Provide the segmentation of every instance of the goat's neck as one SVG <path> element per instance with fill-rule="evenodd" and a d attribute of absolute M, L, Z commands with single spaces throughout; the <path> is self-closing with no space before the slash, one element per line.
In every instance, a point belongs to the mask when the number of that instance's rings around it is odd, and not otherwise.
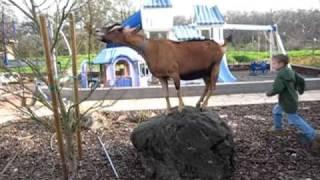
<path fill-rule="evenodd" d="M 142 55 L 144 55 L 144 51 L 146 50 L 148 43 L 149 40 L 144 37 L 136 36 L 138 37 L 131 37 L 126 39 L 126 43 L 131 47 L 136 50 L 140 53 L 142 53 Z"/>
<path fill-rule="evenodd" d="M 127 42 L 126 43 L 132 48 L 138 51 L 144 58 L 149 67 L 153 65 L 152 64 L 151 60 L 148 56 L 148 48 L 149 50 L 151 45 L 152 45 L 149 39 L 146 38 L 141 36 L 136 36 L 138 37 L 131 38 L 127 38 Z"/>

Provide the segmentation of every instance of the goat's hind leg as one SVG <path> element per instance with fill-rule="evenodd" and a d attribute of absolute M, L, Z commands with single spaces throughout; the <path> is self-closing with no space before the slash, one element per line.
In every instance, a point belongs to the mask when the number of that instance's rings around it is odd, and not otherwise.
<path fill-rule="evenodd" d="M 171 106 L 169 96 L 168 81 L 166 78 L 159 78 L 162 88 L 162 90 L 163 90 L 167 105 L 167 112 L 168 114 L 171 110 Z"/>
<path fill-rule="evenodd" d="M 202 103 L 206 95 L 208 90 L 209 90 L 210 77 L 207 77 L 203 78 L 203 79 L 205 83 L 205 88 L 202 95 L 201 96 L 199 100 L 196 105 L 196 108 L 200 108 L 201 107 L 201 103 Z"/>
<path fill-rule="evenodd" d="M 203 108 L 207 107 L 208 103 L 209 100 L 212 94 L 216 87 L 216 83 L 218 79 L 219 72 L 219 68 L 220 64 L 215 64 L 217 65 L 214 65 L 213 69 L 212 69 L 210 78 L 208 88 L 207 94 L 205 99 L 203 103 L 201 108 L 203 109 Z"/>

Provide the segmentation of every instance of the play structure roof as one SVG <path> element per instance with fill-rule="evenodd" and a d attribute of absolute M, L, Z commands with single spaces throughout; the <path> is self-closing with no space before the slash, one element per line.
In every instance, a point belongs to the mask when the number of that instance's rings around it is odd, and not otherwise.
<path fill-rule="evenodd" d="M 171 0 L 144 0 L 144 8 L 167 8 L 172 7 L 172 5 Z"/>
<path fill-rule="evenodd" d="M 93 63 L 96 64 L 110 64 L 114 63 L 114 61 L 122 57 L 125 57 L 131 60 L 132 61 L 143 61 L 143 59 L 136 51 L 131 48 L 127 47 L 117 47 L 115 48 L 105 48 L 101 51 L 100 52 L 94 60 Z"/>
<path fill-rule="evenodd" d="M 194 6 L 195 19 L 195 23 L 199 25 L 207 25 L 220 24 L 224 24 L 224 18 L 222 14 L 217 6 L 212 7 L 204 5 L 196 5 L 198 6 Z"/>
<path fill-rule="evenodd" d="M 124 27 L 128 27 L 133 28 L 133 27 L 137 28 L 142 29 L 141 16 L 141 12 L 140 10 L 134 13 L 134 14 L 130 16 L 125 20 L 122 22 L 122 26 Z"/>
<path fill-rule="evenodd" d="M 185 40 L 198 39 L 204 39 L 204 38 L 197 30 L 195 26 L 187 25 L 177 25 L 179 26 L 174 26 L 173 31 L 177 39 L 181 41 Z"/>

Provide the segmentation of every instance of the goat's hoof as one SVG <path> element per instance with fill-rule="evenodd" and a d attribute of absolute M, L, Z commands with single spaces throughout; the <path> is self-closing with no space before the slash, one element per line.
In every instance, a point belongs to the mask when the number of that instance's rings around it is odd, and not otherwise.
<path fill-rule="evenodd" d="M 168 115 L 172 114 L 174 111 L 172 108 L 169 108 L 167 109 L 165 114 Z"/>
<path fill-rule="evenodd" d="M 208 107 L 206 105 L 202 105 L 200 108 L 200 111 L 202 112 Z"/>
<path fill-rule="evenodd" d="M 199 103 L 197 103 L 196 106 L 197 109 L 201 109 L 201 104 Z"/>
<path fill-rule="evenodd" d="M 185 106 L 182 106 L 178 108 L 178 111 L 181 113 L 183 111 L 184 107 Z"/>

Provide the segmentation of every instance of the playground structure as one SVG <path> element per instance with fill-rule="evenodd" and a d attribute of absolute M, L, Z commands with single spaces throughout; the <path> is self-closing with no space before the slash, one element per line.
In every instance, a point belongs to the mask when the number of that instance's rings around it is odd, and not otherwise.
<path fill-rule="evenodd" d="M 184 41 L 198 39 L 211 39 L 223 44 L 224 38 L 224 30 L 231 30 L 262 31 L 269 40 L 270 50 L 270 56 L 277 51 L 286 54 L 284 47 L 279 34 L 277 25 L 262 26 L 258 25 L 227 24 L 217 5 L 199 4 L 194 7 L 194 17 L 192 23 L 187 25 L 173 25 L 173 10 L 171 0 L 154 1 L 150 0 L 144 0 L 139 10 L 122 22 L 122 27 L 134 27 L 142 30 L 147 38 L 157 39 L 162 38 L 167 38 L 176 41 Z M 86 61 L 82 63 L 81 70 L 81 78 L 80 80 L 81 88 L 88 88 L 91 83 L 87 81 L 102 82 L 102 87 L 147 87 L 153 76 L 149 72 L 146 64 L 142 57 L 135 51 L 126 47 L 121 47 L 115 44 L 107 44 L 106 48 L 102 49 L 92 63 L 100 65 L 100 74 L 93 78 L 89 77 L 92 73 L 88 70 Z M 224 56 L 221 62 L 219 78 L 219 82 L 235 82 L 237 80 L 230 70 L 226 56 Z M 60 30 L 60 34 L 64 41 L 71 56 L 71 49 L 64 33 Z M 202 80 L 196 80 L 192 81 L 182 81 L 182 85 L 195 84 L 202 84 Z M 49 37 L 53 35 L 52 26 L 52 21 L 48 22 Z M 57 67 L 56 58 L 54 55 L 53 60 L 54 69 L 57 73 Z M 16 63 L 16 66 L 22 66 L 24 63 Z M 3 58 L 4 65 L 8 58 Z M 4 29 L 4 23 L 2 23 L 2 29 Z M 274 48 L 278 45 L 278 49 Z"/>
<path fill-rule="evenodd" d="M 140 10 L 135 13 L 121 24 L 125 27 L 134 27 L 143 30 L 146 36 L 150 38 L 166 38 L 178 41 L 184 41 L 196 39 L 213 39 L 220 43 L 224 42 L 224 30 L 258 31 L 263 32 L 270 41 L 270 56 L 277 51 L 279 52 L 286 53 L 284 48 L 276 25 L 265 25 L 261 26 L 255 25 L 245 25 L 227 24 L 217 6 L 213 5 L 198 5 L 194 7 L 194 14 L 193 22 L 188 25 L 173 25 L 173 18 L 171 1 L 159 1 L 164 3 L 157 4 L 158 0 L 148 4 L 149 1 L 145 1 L 141 6 Z M 161 88 L 157 86 L 148 87 L 151 75 L 143 58 L 135 51 L 127 47 L 122 47 L 115 44 L 108 44 L 96 57 L 93 62 L 100 66 L 100 72 L 102 75 L 92 78 L 87 75 L 91 73 L 88 61 L 83 61 L 80 67 L 80 88 L 84 88 L 79 91 L 81 98 L 92 90 L 86 88 L 91 87 L 91 82 L 98 83 L 102 82 L 104 88 L 98 89 L 94 92 L 92 100 L 99 100 L 99 97 L 104 97 L 101 93 L 112 87 L 117 87 L 107 97 L 113 99 L 123 98 L 121 99 L 144 98 L 154 98 L 161 95 Z M 263 90 L 254 90 L 253 86 L 253 82 L 243 83 L 245 82 L 239 82 L 231 72 L 229 68 L 226 56 L 224 56 L 221 62 L 219 78 L 219 81 L 225 83 L 218 83 L 217 92 L 229 94 L 247 92 L 260 92 Z M 184 96 L 194 96 L 199 95 L 199 88 L 202 89 L 203 85 L 202 81 L 185 81 L 181 84 L 188 86 L 183 92 Z M 63 88 L 63 95 L 68 99 L 72 98 L 71 88 Z M 70 47 L 63 32 L 61 31 L 62 36 L 70 53 Z M 43 91 L 48 93 L 48 87 L 42 87 Z M 264 84 L 260 87 L 266 88 L 269 82 Z M 51 22 L 49 19 L 49 35 L 51 34 L 50 27 Z M 243 87 L 251 87 L 250 90 Z M 279 48 L 275 49 L 276 45 Z"/>
<path fill-rule="evenodd" d="M 117 47 L 113 48 L 106 48 L 101 51 L 98 55 L 94 61 L 95 64 L 99 64 L 103 68 L 102 75 L 105 88 L 109 86 L 109 87 L 114 85 L 118 87 L 143 87 L 147 86 L 147 80 L 149 76 L 150 78 L 150 73 L 147 71 L 145 62 L 142 57 L 142 56 L 132 49 L 128 47 Z M 81 73 L 83 75 L 87 74 L 87 72 L 82 72 L 87 68 L 83 67 Z M 86 87 L 84 81 L 82 86 L 82 87 Z M 81 76 L 85 81 L 86 76 Z M 86 64 L 81 64 L 84 66 Z"/>
<path fill-rule="evenodd" d="M 250 65 L 250 75 L 257 75 L 260 70 L 261 74 L 263 74 L 267 73 L 270 69 L 270 64 L 266 64 L 268 63 L 264 61 L 260 62 L 252 62 Z"/>
<path fill-rule="evenodd" d="M 141 5 L 140 10 L 136 12 L 120 24 L 124 27 L 136 28 L 142 30 L 147 38 L 156 39 L 168 39 L 176 41 L 198 40 L 209 39 L 214 40 L 219 43 L 224 43 L 224 30 L 258 31 L 262 31 L 268 39 L 270 50 L 270 58 L 276 51 L 286 54 L 284 47 L 279 34 L 277 25 L 253 25 L 227 24 L 217 5 L 199 4 L 194 7 L 194 14 L 193 23 L 186 25 L 173 25 L 173 10 L 171 0 L 157 1 L 145 0 Z M 101 78 L 104 87 L 108 87 L 112 86 L 119 87 L 143 87 L 148 86 L 148 82 L 151 78 L 151 74 L 148 73 L 147 66 L 143 60 L 137 54 L 133 53 L 127 48 L 120 47 L 116 44 L 107 44 L 105 49 L 100 52 L 92 63 L 101 65 Z M 237 80 L 230 70 L 226 56 L 224 56 L 221 62 L 219 77 L 219 82 L 235 82 Z M 183 85 L 203 82 L 194 79 L 194 81 L 182 81 Z M 86 88 L 89 86 L 81 86 Z"/>
<path fill-rule="evenodd" d="M 2 11 L 1 29 L 0 29 L 2 37 L 1 42 L 2 40 L 2 46 L 3 48 L 1 52 L 0 50 L 0 54 L 2 58 L 0 65 L 8 66 L 12 60 L 13 61 L 15 59 L 14 52 L 14 47 L 16 43 L 16 32 L 15 23 L 14 21 L 10 22 L 6 22 L 6 17 L 4 12 L 4 8 L 3 6 Z M 13 30 L 12 31 L 13 37 L 9 37 L 8 35 L 9 29 Z M 9 23 L 11 24 L 12 28 L 13 29 L 7 27 L 9 27 Z"/>
<path fill-rule="evenodd" d="M 269 52 L 270 58 L 271 58 L 273 54 L 278 53 L 287 54 L 286 50 L 285 49 L 279 33 L 278 27 L 276 24 L 272 25 L 255 25 L 235 24 L 225 24 L 223 28 L 225 29 L 223 30 L 229 30 L 236 31 L 234 30 L 243 31 L 252 31 L 263 32 L 265 36 L 269 43 Z M 272 69 L 272 67 L 269 68 Z"/>
<path fill-rule="evenodd" d="M 171 1 L 145 1 L 141 5 L 141 9 L 135 13 L 122 23 L 123 27 L 137 28 L 143 30 L 147 38 L 156 39 L 168 39 L 176 41 L 182 41 L 198 39 L 213 39 L 219 43 L 223 43 L 223 29 L 222 29 L 224 21 L 223 17 L 217 6 L 210 7 L 210 6 L 199 5 L 195 7 L 195 19 L 193 24 L 187 25 L 183 25 L 173 26 L 173 12 Z M 148 73 L 147 66 L 144 61 L 132 66 L 135 68 L 126 68 L 135 71 L 125 74 L 121 73 L 118 77 L 116 72 L 112 69 L 117 68 L 116 61 L 124 57 L 127 59 L 136 59 L 135 55 L 131 57 L 130 51 L 120 51 L 121 49 L 115 45 L 109 44 L 97 56 L 93 63 L 96 64 L 105 64 L 103 67 L 103 73 L 102 77 L 106 75 L 103 79 L 105 87 L 115 86 L 118 87 L 144 87 L 148 85 L 147 81 L 151 79 L 151 75 Z M 224 55 L 221 65 L 219 80 L 225 82 L 233 82 L 237 79 L 233 76 L 228 67 L 226 58 Z M 106 55 L 106 51 L 114 54 L 114 56 L 110 55 Z M 191 82 L 183 81 L 182 84 L 193 83 Z M 128 66 L 133 63 L 127 62 Z M 166 13 L 166 17 L 162 15 Z"/>

